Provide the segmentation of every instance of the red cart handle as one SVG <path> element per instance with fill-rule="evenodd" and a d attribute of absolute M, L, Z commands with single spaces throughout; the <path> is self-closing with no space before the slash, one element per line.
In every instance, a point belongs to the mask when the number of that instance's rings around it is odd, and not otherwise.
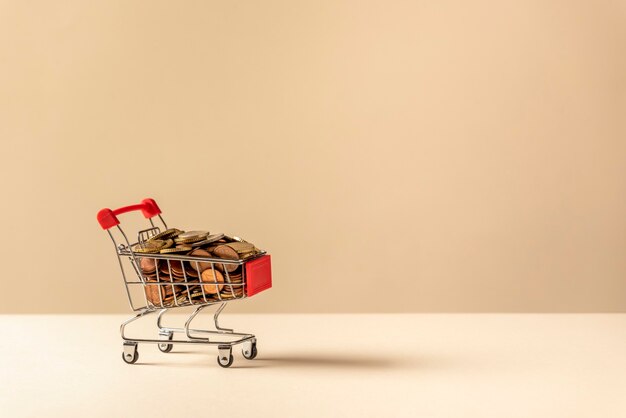
<path fill-rule="evenodd" d="M 114 210 L 107 208 L 100 210 L 97 215 L 97 219 L 101 227 L 106 230 L 120 224 L 117 215 L 133 211 L 141 210 L 145 218 L 151 218 L 160 214 L 161 214 L 161 210 L 153 199 L 150 198 L 146 198 L 139 204 L 122 207 Z"/>

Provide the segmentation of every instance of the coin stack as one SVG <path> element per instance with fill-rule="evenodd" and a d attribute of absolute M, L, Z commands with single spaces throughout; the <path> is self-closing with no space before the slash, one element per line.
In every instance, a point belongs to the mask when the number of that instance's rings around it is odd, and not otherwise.
<path fill-rule="evenodd" d="M 200 304 L 217 300 L 239 299 L 244 296 L 242 267 L 236 264 L 201 261 L 186 261 L 152 258 L 145 256 L 139 259 L 139 266 L 146 281 L 145 289 L 146 297 L 152 305 L 160 307 L 182 306 L 192 304 Z M 223 234 L 211 234 L 207 231 L 193 231 L 185 232 L 176 228 L 172 228 L 155 235 L 148 240 L 132 246 L 132 251 L 141 254 L 176 254 L 207 258 L 218 258 L 226 260 L 243 260 L 258 254 L 259 250 L 252 244 L 237 237 L 230 237 Z"/>

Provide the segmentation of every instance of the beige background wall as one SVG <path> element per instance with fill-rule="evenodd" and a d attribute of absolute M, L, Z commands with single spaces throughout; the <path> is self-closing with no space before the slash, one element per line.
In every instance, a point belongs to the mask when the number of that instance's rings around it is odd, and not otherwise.
<path fill-rule="evenodd" d="M 154 197 L 172 226 L 238 233 L 274 254 L 275 288 L 231 309 L 256 312 L 563 311 L 626 311 L 626 4 L 622 1 L 438 1 L 197 1 L 0 1 L 0 116 L 2 204 L 2 298 L 0 312 L 126 312 L 126 300 L 111 243 L 95 222 L 96 211 Z"/>

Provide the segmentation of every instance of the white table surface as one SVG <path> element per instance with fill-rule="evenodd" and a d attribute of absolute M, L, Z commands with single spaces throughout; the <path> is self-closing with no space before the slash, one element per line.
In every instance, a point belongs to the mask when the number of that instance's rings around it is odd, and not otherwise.
<path fill-rule="evenodd" d="M 560 315 L 432 314 L 330 315 L 231 315 L 224 313 L 221 324 L 257 334 L 259 357 L 253 361 L 243 359 L 238 349 L 231 369 L 221 369 L 216 363 L 215 347 L 177 346 L 172 353 L 162 354 L 155 345 L 139 345 L 139 363 L 129 366 L 122 361 L 118 325 L 127 315 L 65 315 L 0 316 L 0 417 L 88 416 L 93 417 L 175 417 L 179 416 L 270 417 L 537 417 L 626 417 L 626 315 Z M 153 331 L 153 318 L 147 318 L 140 330 Z M 209 324 L 211 315 L 202 320 Z"/>

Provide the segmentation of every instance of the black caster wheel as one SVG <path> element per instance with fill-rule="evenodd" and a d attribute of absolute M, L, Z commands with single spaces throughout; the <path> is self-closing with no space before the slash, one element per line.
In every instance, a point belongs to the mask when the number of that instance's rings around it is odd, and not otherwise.
<path fill-rule="evenodd" d="M 166 344 L 160 343 L 159 345 L 158 343 L 158 348 L 161 352 L 166 353 L 167 353 L 171 352 L 173 348 L 173 344 Z"/>
<path fill-rule="evenodd" d="M 169 353 L 173 348 L 173 344 L 165 342 L 157 344 L 159 350 L 164 353 Z M 159 334 L 161 339 L 165 341 L 171 341 L 173 338 L 173 332 L 169 331 L 162 330 Z"/>
<path fill-rule="evenodd" d="M 254 344 L 253 342 L 250 349 L 244 348 L 242 349 L 242 353 L 243 357 L 249 360 L 256 358 L 257 354 L 258 354 L 256 345 L 256 341 Z"/>
<path fill-rule="evenodd" d="M 221 367 L 226 368 L 230 367 L 232 365 L 234 358 L 232 354 L 231 354 L 227 357 L 218 355 L 217 360 L 218 363 Z"/>
<path fill-rule="evenodd" d="M 138 350 L 134 350 L 134 355 L 132 355 L 129 353 L 122 353 L 122 357 L 125 363 L 126 362 L 128 364 L 133 364 L 137 362 L 139 354 L 138 356 Z"/>

